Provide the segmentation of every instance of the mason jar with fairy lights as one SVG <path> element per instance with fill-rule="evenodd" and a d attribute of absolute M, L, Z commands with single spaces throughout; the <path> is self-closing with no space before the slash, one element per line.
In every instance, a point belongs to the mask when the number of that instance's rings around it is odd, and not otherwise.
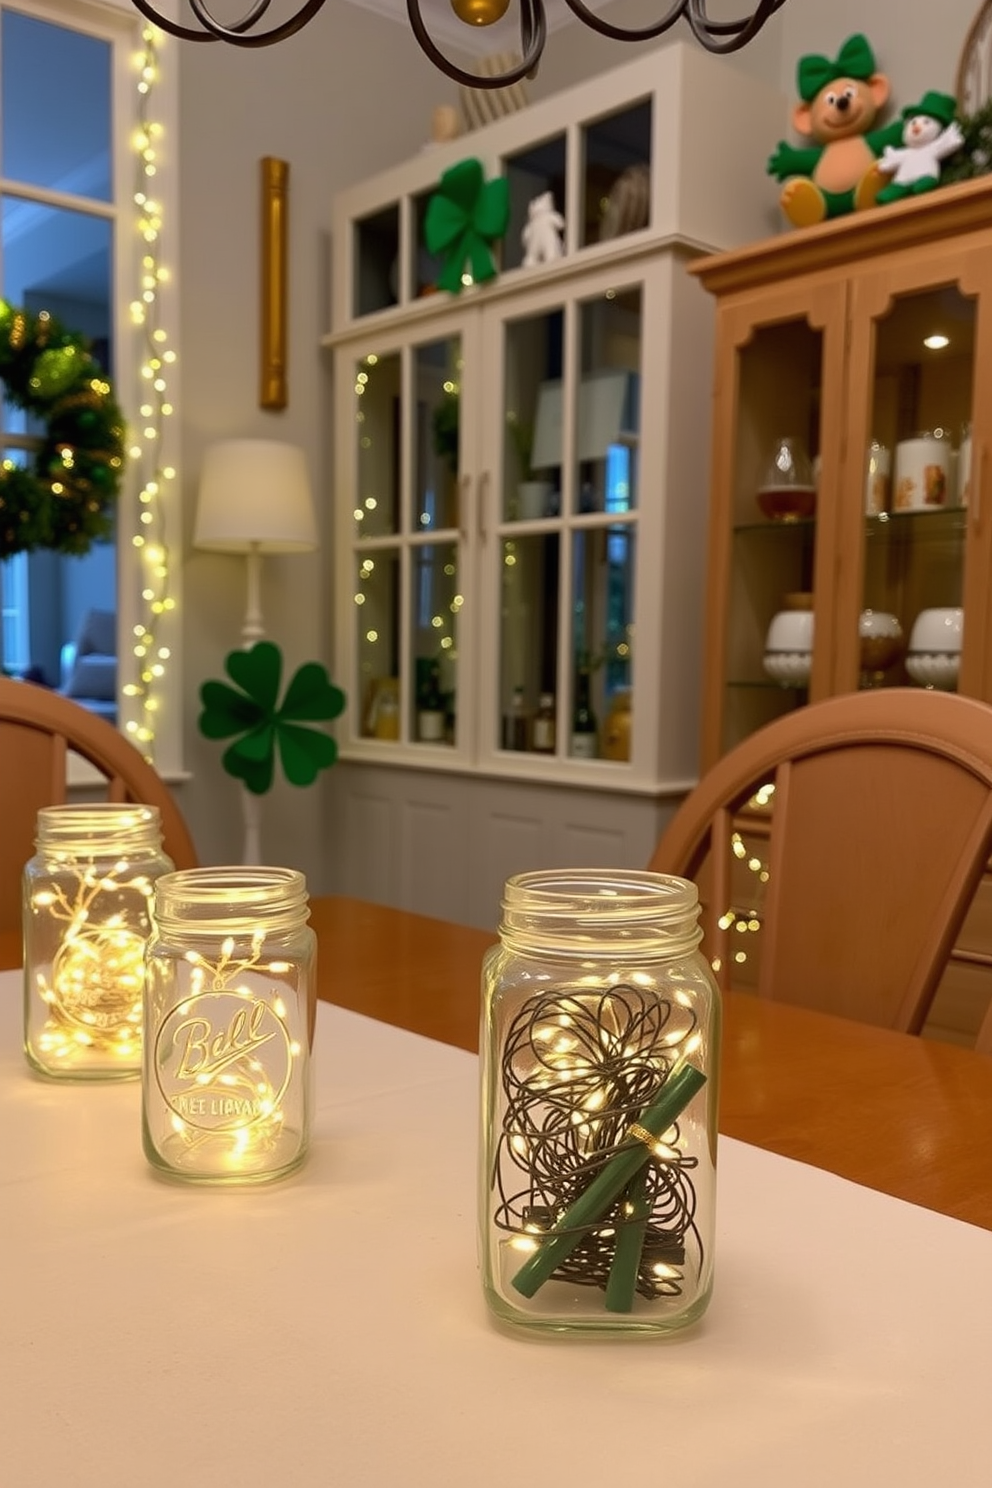
<path fill-rule="evenodd" d="M 308 1152 L 311 1116 L 310 1050 L 314 1023 L 316 937 L 309 925 L 309 902 L 303 873 L 278 867 L 203 867 L 169 874 L 156 882 L 153 932 L 147 948 L 145 994 L 145 1047 L 142 1080 L 143 1140 L 146 1159 L 163 1177 L 203 1184 L 256 1184 L 282 1178 L 301 1166 Z"/>
<path fill-rule="evenodd" d="M 159 810 L 148 805 L 101 802 L 41 808 L 37 820 L 36 854 L 26 865 L 23 876 L 24 1000 L 25 1050 L 30 1065 L 44 1076 L 74 1080 L 137 1079 L 141 1072 L 143 963 L 155 882 L 174 867 L 163 851 Z"/>
<path fill-rule="evenodd" d="M 645 872 L 589 869 L 528 872 L 506 881 L 499 941 L 487 954 L 483 970 L 480 1243 L 484 1288 L 489 1306 L 500 1321 L 537 1331 L 662 1334 L 689 1325 L 706 1310 L 713 1282 L 720 1010 L 718 988 L 699 948 L 698 891 L 685 879 Z"/>

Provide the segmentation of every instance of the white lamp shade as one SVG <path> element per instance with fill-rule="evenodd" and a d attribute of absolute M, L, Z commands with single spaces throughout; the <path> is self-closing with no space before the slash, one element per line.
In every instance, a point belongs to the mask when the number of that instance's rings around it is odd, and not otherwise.
<path fill-rule="evenodd" d="M 622 419 L 629 375 L 623 370 L 603 370 L 583 375 L 579 389 L 575 436 L 577 460 L 582 461 L 604 459 L 612 445 L 618 442 L 623 430 Z M 562 462 L 563 392 L 561 380 L 544 381 L 539 387 L 531 463 L 534 470 L 560 466 Z"/>
<path fill-rule="evenodd" d="M 207 449 L 200 480 L 197 514 L 193 542 L 198 548 L 229 552 L 293 553 L 314 550 L 319 544 L 304 451 L 299 447 L 276 441 L 246 439 L 219 442 Z"/>

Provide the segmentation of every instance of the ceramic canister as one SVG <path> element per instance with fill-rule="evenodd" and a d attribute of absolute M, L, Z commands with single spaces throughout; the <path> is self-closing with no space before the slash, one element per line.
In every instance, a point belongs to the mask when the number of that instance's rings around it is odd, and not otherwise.
<path fill-rule="evenodd" d="M 899 442 L 896 447 L 893 509 L 897 511 L 930 510 L 946 506 L 948 499 L 950 464 L 950 442 L 928 434 Z"/>

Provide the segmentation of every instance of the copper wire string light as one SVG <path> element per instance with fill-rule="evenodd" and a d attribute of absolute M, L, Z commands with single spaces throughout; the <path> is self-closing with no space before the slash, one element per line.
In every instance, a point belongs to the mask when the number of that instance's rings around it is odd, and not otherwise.
<path fill-rule="evenodd" d="M 660 20 L 648 26 L 630 30 L 616 26 L 595 13 L 579 0 L 564 0 L 575 17 L 595 31 L 612 39 L 635 42 L 652 40 L 684 18 L 695 38 L 708 52 L 729 53 L 744 47 L 786 0 L 760 0 L 752 14 L 734 20 L 712 21 L 707 14 L 707 0 L 673 0 Z M 170 35 L 189 41 L 225 41 L 237 46 L 258 47 L 274 44 L 297 33 L 319 12 L 325 0 L 307 0 L 289 20 L 260 29 L 271 0 L 255 0 L 241 18 L 227 25 L 215 17 L 205 0 L 186 0 L 196 26 L 183 25 L 157 12 L 149 0 L 132 0 L 140 14 Z M 440 70 L 462 85 L 483 89 L 502 88 L 535 72 L 547 40 L 547 22 L 543 0 L 518 0 L 521 62 L 500 74 L 485 77 L 465 70 L 445 56 L 428 32 L 418 0 L 407 0 L 408 19 L 421 49 Z M 500 21 L 507 13 L 512 0 L 450 0 L 454 14 L 468 26 L 485 27 Z"/>

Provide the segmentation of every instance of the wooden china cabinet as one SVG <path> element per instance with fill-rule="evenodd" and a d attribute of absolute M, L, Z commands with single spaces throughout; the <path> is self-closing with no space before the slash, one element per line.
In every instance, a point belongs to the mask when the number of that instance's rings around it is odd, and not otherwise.
<path fill-rule="evenodd" d="M 980 179 L 698 260 L 690 269 L 716 298 L 716 342 L 701 763 L 705 770 L 735 743 L 780 714 L 814 700 L 866 686 L 912 685 L 913 657 L 906 656 L 915 621 L 924 610 L 961 608 L 963 621 L 957 688 L 992 703 L 992 491 L 989 456 L 992 445 L 992 179 Z M 932 1020 L 941 1033 L 967 1041 L 974 1032 L 992 987 L 992 879 L 981 888 L 935 1006 Z M 768 459 L 786 435 L 804 445 L 815 468 L 815 506 L 811 514 L 770 520 L 756 500 Z M 807 673 L 783 685 L 765 671 L 765 645 L 771 620 L 799 594 L 813 610 L 813 638 Z M 939 442 L 945 477 L 933 499 L 899 490 L 900 463 L 908 471 L 911 441 L 924 434 Z M 870 665 L 862 642 L 866 612 L 896 617 L 903 637 L 884 668 Z M 892 474 L 884 509 L 870 515 L 866 496 L 872 443 L 891 456 Z M 746 866 L 760 864 L 760 827 L 755 841 L 742 847 L 742 903 L 761 895 Z"/>

